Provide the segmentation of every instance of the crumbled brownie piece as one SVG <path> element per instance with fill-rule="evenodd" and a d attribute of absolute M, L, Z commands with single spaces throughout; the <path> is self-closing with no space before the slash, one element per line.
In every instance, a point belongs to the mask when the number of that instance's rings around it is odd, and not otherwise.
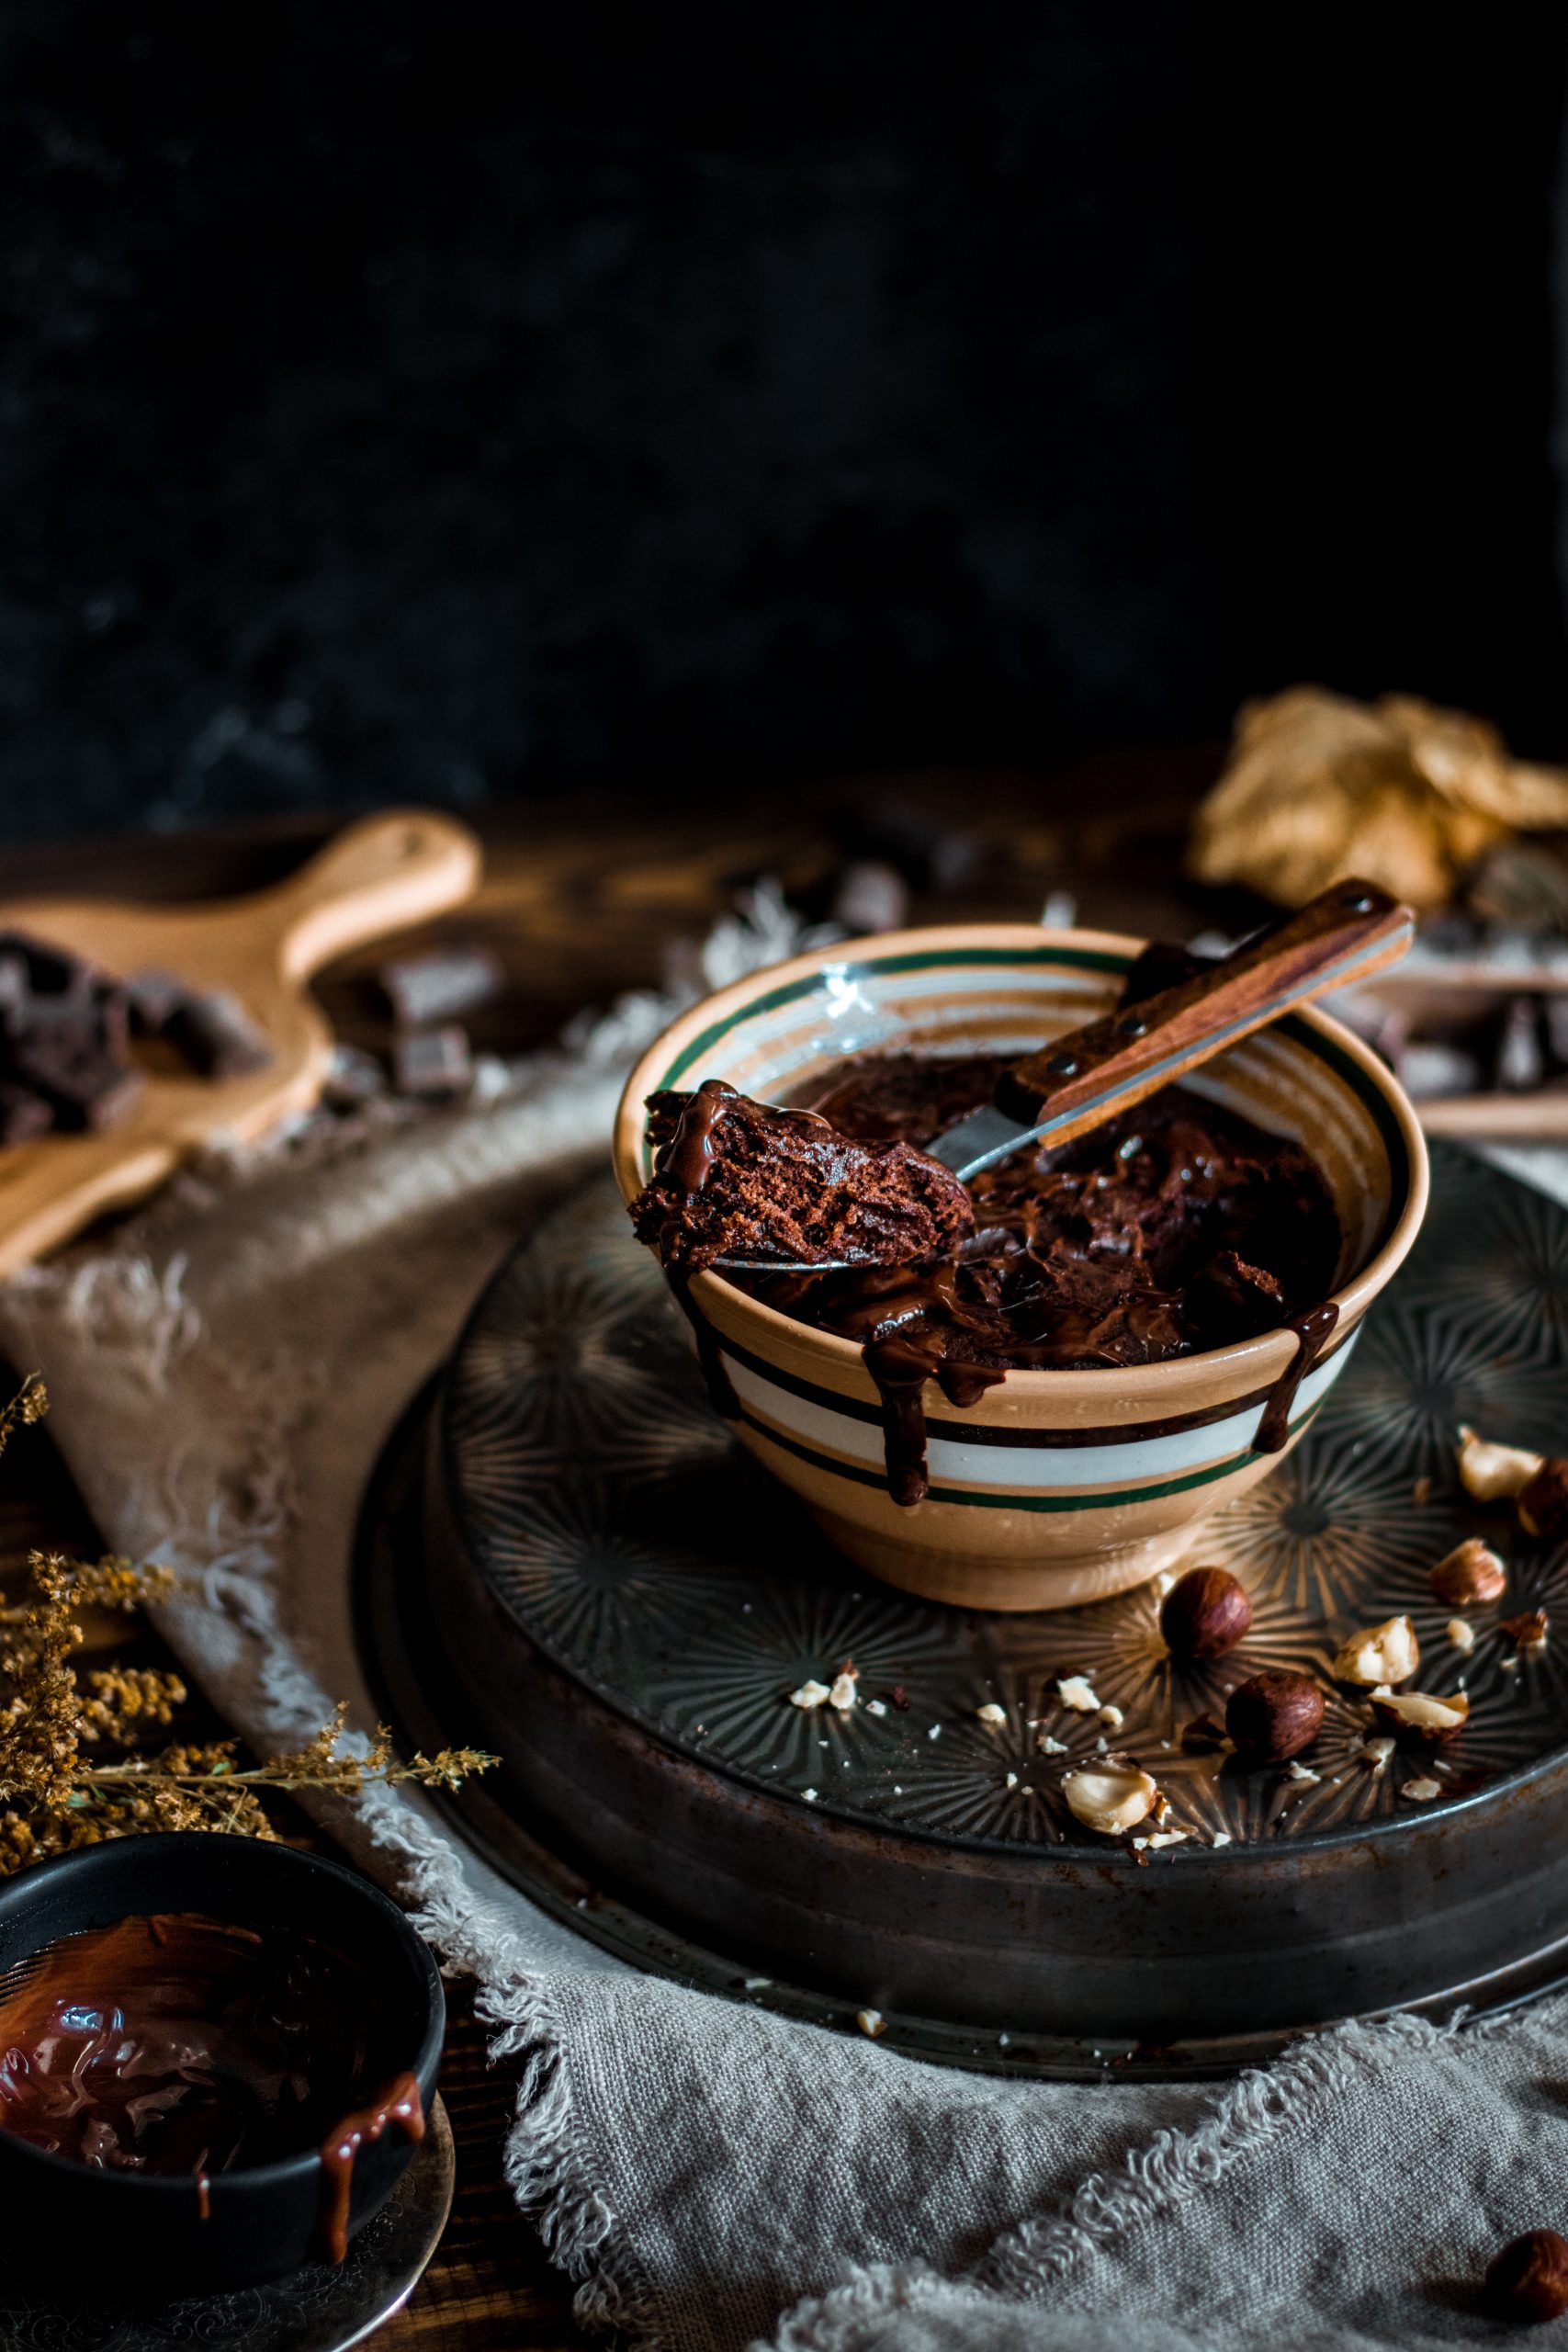
<path fill-rule="evenodd" d="M 956 1244 L 974 1225 L 968 1194 L 953 1173 L 901 1141 L 862 1143 L 845 1136 L 815 1114 L 763 1106 L 714 1080 L 692 1093 L 656 1094 L 648 1104 L 649 1133 L 658 1151 L 654 1176 L 630 1209 L 637 1237 L 658 1249 L 666 1267 L 695 1273 L 723 1256 L 819 1265 L 841 1261 L 863 1266 L 905 1264 Z"/>

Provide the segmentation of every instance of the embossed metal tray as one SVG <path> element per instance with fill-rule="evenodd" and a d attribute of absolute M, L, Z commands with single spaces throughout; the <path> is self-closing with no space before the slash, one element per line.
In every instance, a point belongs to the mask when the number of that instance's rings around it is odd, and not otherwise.
<path fill-rule="evenodd" d="M 1212 1665 L 1177 1666 L 1163 1649 L 1148 1589 L 1077 1611 L 1001 1617 L 922 1604 L 852 1569 L 714 1418 L 656 1265 L 631 1238 L 614 1186 L 596 1180 L 536 1229 L 483 1295 L 440 1383 L 394 1438 L 366 1508 L 360 1616 L 371 1672 L 406 1735 L 487 1741 L 505 1765 L 455 1800 L 472 1835 L 532 1893 L 641 1963 L 827 2019 L 881 2011 L 893 2040 L 930 2056 L 1036 2071 L 1221 2069 L 1314 2022 L 1399 2006 L 1499 2005 L 1568 1973 L 1568 1553 L 1534 1546 L 1458 1490 L 1450 1442 L 1461 1420 L 1517 1444 L 1568 1450 L 1568 1212 L 1456 1148 L 1438 1148 L 1428 1226 L 1306 1440 L 1266 1483 L 1206 1529 L 1192 1557 L 1228 1563 L 1249 1583 L 1257 1618 L 1243 1647 Z M 1417 1621 L 1423 1689 L 1467 1688 L 1472 1710 L 1460 1739 L 1374 1767 L 1361 1748 L 1371 1709 L 1339 1688 L 1304 1780 L 1182 1746 L 1180 1731 L 1261 1666 L 1299 1665 L 1323 1677 L 1345 1632 L 1401 1610 Z M 1153 1771 L 1189 1841 L 1141 1853 L 1080 1829 L 1061 1800 L 1061 1773 L 1108 1736 L 1105 1723 L 1061 1705 L 1055 1683 L 1077 1673 L 1123 1716 L 1113 1741 Z M 1452 1647 L 1425 1573 L 1466 1532 L 1491 1534 L 1513 1565 L 1507 1600 L 1478 1612 L 1473 1653 Z M 853 1657 L 862 1704 L 803 1713 L 787 1693 Z M 1519 1656 L 1495 1621 L 1540 1605 L 1557 1620 L 1545 1649 Z M 1402 1793 L 1418 1778 L 1442 1789 L 1426 1804 Z"/>

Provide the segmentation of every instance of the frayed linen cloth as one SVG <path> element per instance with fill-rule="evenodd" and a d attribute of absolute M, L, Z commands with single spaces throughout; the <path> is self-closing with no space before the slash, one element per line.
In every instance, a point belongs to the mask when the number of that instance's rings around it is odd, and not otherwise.
<path fill-rule="evenodd" d="M 1502 2239 L 1540 2222 L 1568 2226 L 1568 2003 L 1454 2033 L 1412 2019 L 1329 2031 L 1229 2086 L 1028 2085 L 914 2064 L 873 2042 L 785 2020 L 629 1971 L 548 1919 L 486 1867 L 420 1795 L 376 1789 L 353 1805 L 322 1800 L 322 1823 L 408 1905 L 449 1971 L 472 1974 L 497 2058 L 518 2082 L 507 2169 L 517 2197 L 578 2287 L 580 2317 L 663 2352 L 722 2352 L 761 2342 L 799 2352 L 1131 2352 L 1443 2345 L 1491 2339 L 1475 2283 Z M 383 1102 L 346 1120 L 316 1115 L 265 1148 L 186 1173 L 107 1245 L 83 1246 L 0 1290 L 0 1340 L 18 1367 L 42 1371 L 55 1402 L 51 1424 L 107 1542 L 137 1558 L 173 1565 L 186 1581 L 160 1621 L 185 1666 L 236 1728 L 263 1751 L 308 1738 L 342 1697 L 372 1725 L 349 1621 L 349 1555 L 369 1468 L 400 1410 L 447 1350 L 477 1288 L 537 1210 L 601 1162 L 623 1068 L 672 1008 L 652 997 L 626 1004 L 562 1053 L 492 1076 L 485 1101 L 439 1116 Z M 710 986 L 792 945 L 766 901 L 710 945 L 700 982 Z"/>

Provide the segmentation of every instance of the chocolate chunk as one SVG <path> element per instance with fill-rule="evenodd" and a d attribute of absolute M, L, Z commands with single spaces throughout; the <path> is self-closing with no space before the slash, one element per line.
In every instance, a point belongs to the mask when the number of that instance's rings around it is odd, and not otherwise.
<path fill-rule="evenodd" d="M 472 945 L 438 948 L 422 956 L 392 962 L 381 967 L 377 976 L 399 1023 L 411 1028 L 426 1023 L 445 1022 L 491 1001 L 504 987 L 505 972 L 498 956 L 484 947 Z"/>
<path fill-rule="evenodd" d="M 138 1035 L 164 1036 L 175 1014 L 193 1001 L 194 992 L 175 976 L 161 967 L 145 967 L 133 974 L 126 984 L 125 992 L 131 1028 Z"/>
<path fill-rule="evenodd" d="M 323 1101 L 333 1110 L 353 1110 L 387 1091 L 387 1076 L 380 1063 L 372 1056 L 357 1048 L 339 1044 L 334 1048 L 323 1089 Z"/>
<path fill-rule="evenodd" d="M 11 1081 L 0 1080 L 0 1148 L 35 1139 L 50 1131 L 54 1122 L 53 1111 L 43 1097 Z"/>
<path fill-rule="evenodd" d="M 20 932 L 0 932 L 0 957 L 20 959 L 26 972 L 28 991 L 32 997 L 85 997 L 95 976 L 92 967 L 82 957 Z"/>
<path fill-rule="evenodd" d="M 909 804 L 889 801 L 854 813 L 846 828 L 847 845 L 866 858 L 891 865 L 914 888 L 939 893 L 957 890 L 976 873 L 985 857 L 984 841 L 972 832 L 942 823 Z"/>
<path fill-rule="evenodd" d="M 449 1026 L 405 1036 L 398 1041 L 394 1059 L 394 1081 L 400 1093 L 424 1098 L 452 1097 L 467 1090 L 472 1081 L 473 1069 L 468 1039 L 463 1028 Z"/>
<path fill-rule="evenodd" d="M 265 1036 L 233 993 L 217 990 L 190 995 L 169 1014 L 164 1032 L 200 1076 L 222 1080 L 250 1075 L 268 1066 L 273 1053 Z"/>
<path fill-rule="evenodd" d="M 127 1115 L 143 1091 L 145 1080 L 92 1031 L 60 1023 L 51 1025 L 35 1024 L 14 1045 L 9 1060 L 14 1079 L 46 1101 L 62 1128 L 103 1130 Z"/>

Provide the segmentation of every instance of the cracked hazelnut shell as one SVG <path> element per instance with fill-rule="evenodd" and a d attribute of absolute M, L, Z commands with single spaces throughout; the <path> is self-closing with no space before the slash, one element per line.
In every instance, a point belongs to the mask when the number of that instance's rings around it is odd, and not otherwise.
<path fill-rule="evenodd" d="M 1478 1537 L 1462 1542 L 1428 1571 L 1428 1586 L 1435 1599 L 1451 1607 L 1462 1608 L 1485 1604 L 1501 1598 L 1506 1588 L 1506 1568 L 1500 1556 Z"/>
<path fill-rule="evenodd" d="M 1529 1535 L 1554 1544 L 1568 1540 L 1568 1459 L 1555 1457 L 1545 1460 L 1517 1495 L 1516 1509 L 1520 1524 Z"/>
<path fill-rule="evenodd" d="M 1266 1669 L 1239 1685 L 1229 1696 L 1225 1716 L 1226 1731 L 1240 1754 L 1253 1761 L 1285 1762 L 1311 1745 L 1321 1728 L 1325 1709 L 1324 1692 L 1306 1676 L 1282 1669 Z"/>
<path fill-rule="evenodd" d="M 1166 1597 L 1160 1611 L 1160 1631 L 1173 1656 L 1203 1660 L 1225 1654 L 1242 1640 L 1254 1622 L 1250 1599 L 1238 1579 L 1222 1568 L 1210 1566 L 1193 1568 L 1179 1577 Z"/>
<path fill-rule="evenodd" d="M 1486 2271 L 1484 2292 L 1487 2307 L 1499 2318 L 1532 2324 L 1549 2321 L 1568 2309 L 1568 2239 L 1548 2227 L 1523 2233 L 1502 2248 Z"/>

